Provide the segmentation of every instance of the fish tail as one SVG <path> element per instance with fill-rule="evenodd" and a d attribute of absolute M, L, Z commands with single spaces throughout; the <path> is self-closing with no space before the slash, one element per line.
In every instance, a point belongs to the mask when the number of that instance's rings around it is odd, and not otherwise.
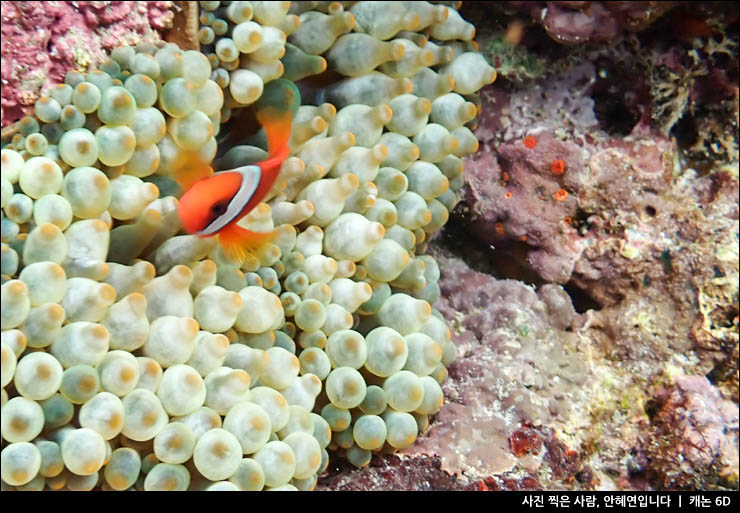
<path fill-rule="evenodd" d="M 270 232 L 256 232 L 240 227 L 236 223 L 232 223 L 219 232 L 219 240 L 223 254 L 229 259 L 241 265 L 250 257 L 256 258 L 256 251 L 264 244 L 272 241 L 275 237 L 277 232 L 274 230 Z"/>

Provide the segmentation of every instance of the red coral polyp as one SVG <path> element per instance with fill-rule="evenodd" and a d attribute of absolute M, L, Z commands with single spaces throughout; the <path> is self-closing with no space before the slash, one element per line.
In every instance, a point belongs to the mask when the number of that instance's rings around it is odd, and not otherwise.
<path fill-rule="evenodd" d="M 564 189 L 559 189 L 553 196 L 553 198 L 557 201 L 561 202 L 565 200 L 569 195 L 569 193 Z"/>
<path fill-rule="evenodd" d="M 558 176 L 563 175 L 566 169 L 566 165 L 564 161 L 561 159 L 557 159 L 551 163 L 551 170 L 554 175 Z"/>
<path fill-rule="evenodd" d="M 526 148 L 531 149 L 535 147 L 537 143 L 537 139 L 533 136 L 528 136 L 524 138 L 522 142 Z"/>

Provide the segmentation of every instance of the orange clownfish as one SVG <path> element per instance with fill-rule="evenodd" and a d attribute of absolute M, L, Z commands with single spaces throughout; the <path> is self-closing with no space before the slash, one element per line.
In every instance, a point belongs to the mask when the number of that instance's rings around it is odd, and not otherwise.
<path fill-rule="evenodd" d="M 229 259 L 242 263 L 248 254 L 273 238 L 274 232 L 254 232 L 241 227 L 236 224 L 264 199 L 277 179 L 282 163 L 290 154 L 288 145 L 291 129 L 291 114 L 289 110 L 266 108 L 257 113 L 257 117 L 267 136 L 269 155 L 267 159 L 257 163 L 215 173 L 208 166 L 191 166 L 177 179 L 186 191 L 180 199 L 178 212 L 181 223 L 186 232 L 202 237 L 218 236 L 223 253 Z M 198 177 L 199 173 L 207 176 Z"/>

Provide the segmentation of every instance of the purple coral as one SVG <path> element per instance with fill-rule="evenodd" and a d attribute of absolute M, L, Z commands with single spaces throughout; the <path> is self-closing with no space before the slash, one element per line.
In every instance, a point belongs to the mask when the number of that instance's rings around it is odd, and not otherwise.
<path fill-rule="evenodd" d="M 676 6 L 680 2 L 658 2 L 636 1 L 630 2 L 622 1 L 618 2 L 562 1 L 550 1 L 546 2 L 507 2 L 529 14 L 534 21 L 540 23 L 552 39 L 563 44 L 573 44 L 610 41 L 625 31 L 639 31 L 645 29 Z"/>

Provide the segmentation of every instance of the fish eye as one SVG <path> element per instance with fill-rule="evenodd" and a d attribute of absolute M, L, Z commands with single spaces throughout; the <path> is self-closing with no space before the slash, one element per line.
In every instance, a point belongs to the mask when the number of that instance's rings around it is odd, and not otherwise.
<path fill-rule="evenodd" d="M 225 213 L 228 207 L 228 203 L 227 201 L 223 201 L 213 205 L 211 208 L 211 213 L 214 215 L 219 216 Z"/>

